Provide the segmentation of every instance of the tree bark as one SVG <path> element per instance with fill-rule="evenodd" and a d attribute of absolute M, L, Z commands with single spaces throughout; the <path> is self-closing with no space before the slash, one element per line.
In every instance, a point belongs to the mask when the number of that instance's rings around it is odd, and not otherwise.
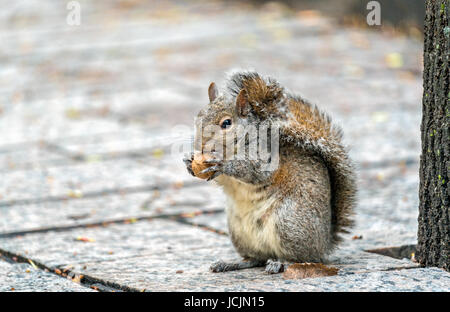
<path fill-rule="evenodd" d="M 437 266 L 449 271 L 450 267 L 449 261 L 449 240 L 450 234 L 449 209 L 449 195 L 448 186 L 450 166 L 449 157 L 449 137 L 450 133 L 448 125 L 450 113 L 449 104 L 450 100 L 449 85 L 449 43 L 450 34 L 448 10 L 449 0 L 426 0 L 426 7 L 424 29 L 424 58 L 422 116 L 421 132 L 422 150 L 420 161 L 419 220 L 417 254 L 416 258 L 422 266 Z"/>

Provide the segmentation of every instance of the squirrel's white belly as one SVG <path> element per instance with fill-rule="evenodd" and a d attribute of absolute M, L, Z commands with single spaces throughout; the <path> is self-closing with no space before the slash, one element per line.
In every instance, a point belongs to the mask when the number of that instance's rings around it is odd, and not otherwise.
<path fill-rule="evenodd" d="M 273 212 L 279 201 L 275 196 L 268 197 L 264 191 L 257 192 L 258 187 L 253 185 L 242 182 L 230 177 L 221 177 L 219 183 L 224 187 L 224 191 L 228 196 L 227 214 L 229 230 L 234 244 L 239 253 L 244 256 L 258 258 L 268 258 L 275 257 L 282 258 L 283 253 L 280 243 L 280 239 L 276 229 L 276 216 Z"/>

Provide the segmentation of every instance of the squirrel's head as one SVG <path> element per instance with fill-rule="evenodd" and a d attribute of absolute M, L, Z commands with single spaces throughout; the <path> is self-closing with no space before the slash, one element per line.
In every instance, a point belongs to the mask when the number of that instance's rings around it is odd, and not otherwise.
<path fill-rule="evenodd" d="M 239 126 L 243 126 L 248 124 L 245 108 L 246 95 L 245 90 L 241 92 L 236 99 L 234 99 L 223 94 L 219 94 L 219 90 L 213 81 L 208 88 L 209 104 L 198 113 L 196 121 L 196 128 L 195 149 L 204 152 L 218 152 L 226 151 L 231 139 L 236 139 L 236 130 Z"/>
<path fill-rule="evenodd" d="M 224 157 L 229 157 L 230 153 L 235 154 L 238 143 L 244 141 L 244 144 L 248 145 L 252 139 L 258 140 L 258 135 L 252 135 L 260 126 L 263 122 L 273 120 L 280 116 L 279 107 L 279 103 L 283 97 L 282 88 L 273 80 L 265 80 L 255 73 L 240 73 L 232 76 L 229 81 L 227 93 L 221 95 L 216 85 L 213 81 L 208 88 L 209 104 L 199 112 L 196 121 L 196 128 L 195 149 L 206 153 L 213 151 L 221 153 L 225 150 Z"/>

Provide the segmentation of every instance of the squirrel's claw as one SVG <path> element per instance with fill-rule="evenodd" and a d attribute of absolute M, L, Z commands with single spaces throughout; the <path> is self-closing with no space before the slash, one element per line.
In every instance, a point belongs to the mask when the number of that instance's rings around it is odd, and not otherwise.
<path fill-rule="evenodd" d="M 220 159 L 215 159 L 214 158 L 210 159 L 204 160 L 204 163 L 211 164 L 218 164 L 222 162 L 224 160 Z"/>
<path fill-rule="evenodd" d="M 183 162 L 187 165 L 190 165 L 192 162 L 193 161 L 187 158 L 183 158 Z"/>
<path fill-rule="evenodd" d="M 184 162 L 189 173 L 190 174 L 193 176 L 195 176 L 195 175 L 192 169 L 192 161 L 194 156 L 195 155 L 191 154 L 190 157 L 185 157 L 183 158 L 183 162 Z"/>
<path fill-rule="evenodd" d="M 186 153 L 183 159 L 183 162 L 188 163 L 189 161 L 189 163 L 193 161 L 194 157 L 194 153 L 190 153 L 188 157 L 188 153 L 187 155 Z"/>
<path fill-rule="evenodd" d="M 216 172 L 220 171 L 221 167 L 222 166 L 215 165 L 217 166 L 212 166 L 205 169 L 200 172 L 200 174 L 204 174 L 212 172 Z"/>
<path fill-rule="evenodd" d="M 214 174 L 206 180 L 209 181 L 215 178 L 221 174 L 223 173 L 222 170 L 222 166 L 218 164 L 219 165 L 212 166 L 205 169 L 200 172 L 200 174 L 204 174 L 212 172 L 214 172 Z"/>

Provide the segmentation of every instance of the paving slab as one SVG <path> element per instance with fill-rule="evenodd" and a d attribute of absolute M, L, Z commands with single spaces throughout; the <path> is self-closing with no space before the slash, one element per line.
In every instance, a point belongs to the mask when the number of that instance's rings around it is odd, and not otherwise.
<path fill-rule="evenodd" d="M 245 290 L 262 291 L 279 291 L 292 282 L 286 282 L 281 274 L 273 275 L 266 274 L 262 268 L 258 268 L 222 273 L 209 273 L 209 265 L 218 260 L 231 261 L 239 259 L 229 243 L 222 246 L 212 246 L 207 248 L 187 249 L 182 251 L 172 250 L 164 253 L 109 261 L 104 261 L 71 266 L 71 269 L 75 272 L 108 281 L 131 286 L 138 289 L 152 291 L 241 291 Z M 363 252 L 357 253 L 353 252 L 347 256 L 341 255 L 335 257 L 329 265 L 339 269 L 339 275 L 347 276 L 393 269 L 412 268 L 418 266 L 410 261 L 402 261 L 378 255 Z M 302 291 L 303 280 L 293 281 L 290 291 Z"/>
<path fill-rule="evenodd" d="M 142 156 L 151 156 L 158 153 L 159 158 L 164 156 L 163 152 L 170 152 L 170 146 L 175 140 L 170 134 L 162 131 L 147 131 L 137 128 L 126 129 L 116 132 L 72 138 L 65 138 L 52 142 L 56 145 L 76 155 L 78 154 L 83 155 L 87 159 L 93 159 L 96 157 L 100 160 L 104 157 L 117 157 L 124 154 L 130 157 L 137 154 L 142 154 Z M 186 136 L 186 141 L 190 138 Z"/>
<path fill-rule="evenodd" d="M 122 195 L 116 194 L 104 196 L 100 198 L 82 198 L 74 200 L 65 200 L 53 202 L 44 202 L 36 204 L 16 205 L 0 207 L 0 212 L 2 216 L 0 223 L 0 233 L 23 232 L 48 228 L 74 226 L 124 218 L 129 218 L 143 215 L 144 211 L 139 208 L 148 196 L 145 192 L 136 194 Z"/>
<path fill-rule="evenodd" d="M 191 222 L 195 224 L 206 226 L 212 229 L 214 229 L 224 233 L 225 233 L 229 234 L 228 229 L 227 217 L 225 212 L 220 212 L 222 213 L 217 213 L 213 215 L 208 215 L 204 214 L 196 216 L 192 217 L 194 218 L 189 219 L 189 222 Z"/>
<path fill-rule="evenodd" d="M 33 143 L 29 144 L 18 144 L 2 146 L 0 150 L 0 172 L 6 172 L 16 170 L 34 170 L 53 165 L 66 165 L 74 162 L 69 157 L 48 151 L 42 143 Z"/>
<path fill-rule="evenodd" d="M 89 193 L 107 192 L 113 190 L 128 189 L 146 187 L 169 187 L 176 183 L 180 184 L 194 180 L 187 174 L 179 176 L 178 171 L 170 170 L 170 167 L 162 168 L 155 167 L 155 162 L 138 162 L 128 159 L 120 159 L 118 160 L 101 162 L 97 161 L 78 163 L 69 166 L 44 168 L 40 170 L 26 170 L 9 172 L 4 174 L 0 187 L 1 200 L 0 205 L 4 206 L 25 201 L 37 201 L 51 197 L 61 197 L 66 198 L 81 197 Z M 172 165 L 180 167 L 183 161 L 179 160 L 179 164 Z"/>
<path fill-rule="evenodd" d="M 361 165 L 369 165 L 378 162 L 410 160 L 418 162 L 421 151 L 420 134 L 420 129 L 421 117 L 420 112 L 404 110 L 397 105 L 393 105 L 389 108 L 385 108 L 377 107 L 378 111 L 359 113 L 354 113 L 337 119 L 343 126 L 346 144 L 350 147 L 349 153 L 351 158 Z M 385 144 L 388 138 L 390 144 Z"/>
<path fill-rule="evenodd" d="M 437 292 L 449 292 L 449 284 L 450 274 L 441 269 L 435 268 L 428 268 L 426 269 L 409 269 L 389 271 L 382 271 L 365 273 L 331 277 L 315 278 L 309 278 L 298 281 L 296 280 L 290 280 L 279 283 L 278 281 L 265 282 L 262 284 L 255 284 L 245 285 L 235 288 L 244 291 L 269 291 L 275 287 L 280 291 L 341 292 L 428 292 L 432 291 Z"/>
<path fill-rule="evenodd" d="M 265 274 L 261 268 L 228 273 L 224 275 L 210 273 L 208 269 L 211 263 L 218 260 L 235 260 L 239 258 L 228 237 L 198 227 L 194 227 L 169 220 L 155 220 L 71 230 L 57 233 L 53 232 L 30 234 L 13 238 L 0 239 L 0 248 L 45 264 L 50 267 L 67 268 L 79 274 L 87 275 L 101 280 L 139 289 L 168 290 L 184 289 L 189 286 L 194 288 L 226 290 L 242 279 L 248 282 L 261 282 L 275 280 L 282 281 L 281 275 L 275 277 Z M 337 251 L 330 260 L 330 264 L 340 269 L 340 274 L 357 274 L 368 272 L 414 267 L 418 265 L 408 260 L 400 260 L 371 253 L 356 251 L 351 248 L 344 248 Z M 76 241 L 81 237 L 89 241 Z"/>
<path fill-rule="evenodd" d="M 39 269 L 34 269 L 31 265 L 23 263 L 14 263 L 14 264 L 3 261 L 0 258 L 0 274 L 1 278 L 0 285 L 0 292 L 79 292 L 94 292 L 94 290 L 88 287 L 86 287 L 67 279 L 48 272 L 45 272 Z"/>
<path fill-rule="evenodd" d="M 360 187 L 358 198 L 358 204 L 356 210 L 356 224 L 353 230 L 354 235 L 362 235 L 363 239 L 359 240 L 355 240 L 355 244 L 368 249 L 379 247 L 387 247 L 411 244 L 415 244 L 417 240 L 418 216 L 418 207 L 419 203 L 418 192 L 419 188 L 418 163 L 407 166 L 403 164 L 380 168 L 361 170 L 359 175 Z"/>
<path fill-rule="evenodd" d="M 125 221 L 121 224 L 102 225 L 94 227 L 78 228 L 60 232 L 52 231 L 41 233 L 23 235 L 12 238 L 0 238 L 0 249 L 21 255 L 28 258 L 34 259 L 49 266 L 57 266 L 105 260 L 109 261 L 119 258 L 132 258 L 140 255 L 151 254 L 159 254 L 169 250 L 183 250 L 219 246 L 228 243 L 227 238 L 209 231 L 172 221 L 159 219 L 141 221 L 129 220 Z"/>
<path fill-rule="evenodd" d="M 46 141 L 44 140 L 55 140 L 63 137 L 82 136 L 114 132 L 120 131 L 124 126 L 114 121 L 90 116 L 84 118 L 78 117 L 77 105 L 72 106 L 69 100 L 65 100 L 65 106 L 61 105 L 61 100 L 56 100 L 52 101 L 43 101 L 36 103 L 24 103 L 11 107 L 2 107 L 3 111 L 0 115 L 0 132 L 9 134 L 0 138 L 0 146 L 19 143 Z"/>
<path fill-rule="evenodd" d="M 43 231 L 47 229 L 79 226 L 80 227 L 88 224 L 105 223 L 121 220 L 135 219 L 166 215 L 181 215 L 185 217 L 200 215 L 206 212 L 224 209 L 224 201 L 223 194 L 216 192 L 211 192 L 212 187 L 205 185 L 187 187 L 171 187 L 161 190 L 127 194 L 126 192 L 107 194 L 103 196 L 89 198 L 70 198 L 66 200 L 41 202 L 32 204 L 12 205 L 0 207 L 0 213 L 2 217 L 0 221 L 0 236 L 10 235 L 14 233 L 32 231 Z"/>

